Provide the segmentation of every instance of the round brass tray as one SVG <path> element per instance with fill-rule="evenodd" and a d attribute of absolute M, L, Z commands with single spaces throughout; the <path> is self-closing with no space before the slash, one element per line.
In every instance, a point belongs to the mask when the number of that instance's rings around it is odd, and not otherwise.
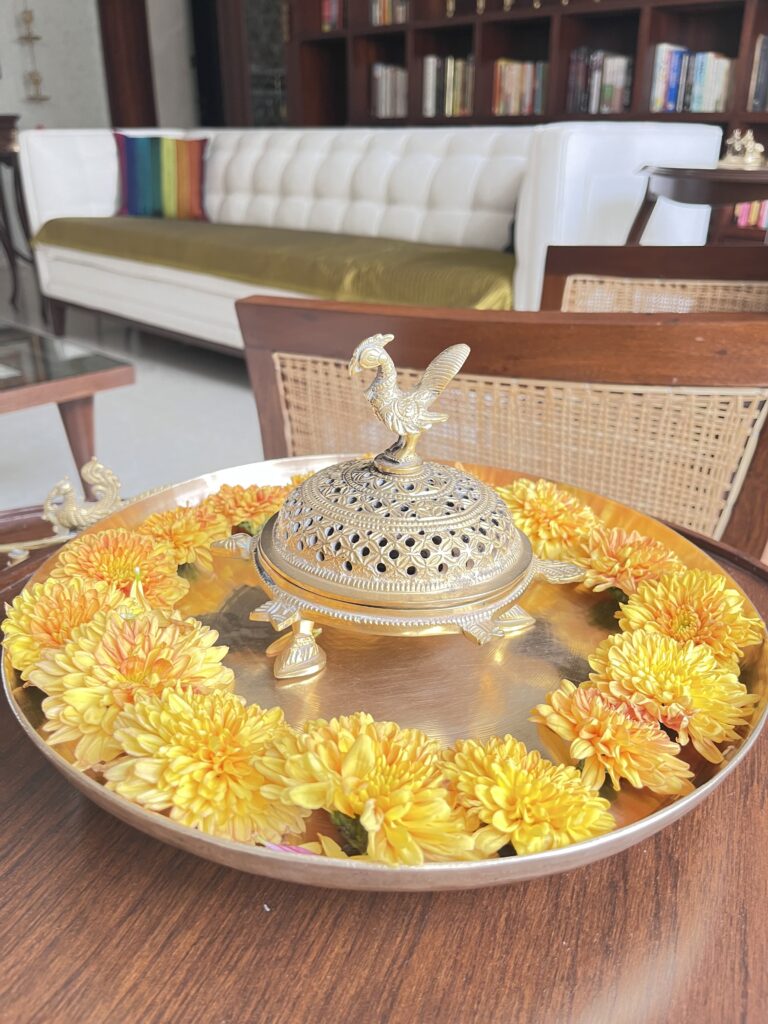
<path fill-rule="evenodd" d="M 235 672 L 237 692 L 263 706 L 281 705 L 290 722 L 362 711 L 407 727 L 418 727 L 447 742 L 463 737 L 483 738 L 508 733 L 559 761 L 567 754 L 557 737 L 528 720 L 532 707 L 565 676 L 578 683 L 586 677 L 588 657 L 610 630 L 614 605 L 605 595 L 594 595 L 574 586 L 553 587 L 536 582 L 522 602 L 538 621 L 526 636 L 476 647 L 459 636 L 400 638 L 354 634 L 327 627 L 322 635 L 329 666 L 318 676 L 305 681 L 275 681 L 265 650 L 274 637 L 270 625 L 248 621 L 250 611 L 267 599 L 256 585 L 252 563 L 224 558 L 216 563 L 217 577 L 197 577 L 178 609 L 216 628 L 230 651 L 226 661 Z M 612 799 L 617 831 L 576 845 L 546 853 L 476 862 L 432 863 L 415 868 L 399 868 L 279 852 L 204 835 L 122 799 L 71 766 L 59 752 L 47 745 L 37 731 L 42 721 L 40 691 L 24 689 L 5 656 L 2 661 L 3 685 L 10 704 L 28 737 L 70 782 L 105 810 L 151 836 L 208 859 L 241 870 L 298 883 L 357 890 L 414 891 L 461 889 L 516 882 L 573 869 L 616 853 L 653 834 L 697 806 L 745 757 L 765 722 L 768 702 L 768 644 L 749 648 L 741 679 L 762 698 L 742 741 L 724 750 L 725 760 L 718 766 L 693 758 L 696 791 L 677 801 L 627 787 Z M 223 484 L 286 484 L 294 475 L 314 471 L 339 460 L 338 456 L 275 460 L 221 471 L 171 487 L 132 504 L 91 529 L 136 525 L 151 513 L 180 504 L 196 503 Z M 722 572 L 721 568 L 700 550 L 664 525 L 627 507 L 586 492 L 577 492 L 605 522 L 656 537 L 680 555 L 688 566 Z M 472 466 L 471 471 L 488 483 L 510 482 L 517 473 Z M 31 578 L 34 583 L 46 577 L 55 555 Z"/>

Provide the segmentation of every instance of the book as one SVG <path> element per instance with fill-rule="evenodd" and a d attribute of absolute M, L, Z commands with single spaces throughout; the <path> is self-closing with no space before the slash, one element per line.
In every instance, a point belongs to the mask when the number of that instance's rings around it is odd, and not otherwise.
<path fill-rule="evenodd" d="M 518 61 L 498 58 L 494 63 L 493 74 L 492 105 L 492 114 L 496 116 L 526 116 L 543 114 L 545 101 L 546 71 L 546 61 Z"/>
<path fill-rule="evenodd" d="M 370 0 L 369 7 L 369 19 L 372 26 L 382 26 L 405 23 L 408 18 L 408 0 Z"/>
<path fill-rule="evenodd" d="M 407 116 L 408 77 L 407 70 L 399 66 L 376 61 L 371 67 L 371 116 L 378 119 L 403 118 Z"/>
<path fill-rule="evenodd" d="M 471 116 L 473 108 L 475 70 L 473 57 L 461 58 L 450 56 L 444 58 L 434 54 L 423 57 L 422 72 L 422 115 L 426 118 Z"/>
<path fill-rule="evenodd" d="M 632 84 L 632 61 L 628 56 L 601 49 L 592 50 L 582 46 L 573 50 L 570 57 L 566 99 L 566 106 L 569 113 L 601 114 L 620 113 L 629 108 Z"/>
<path fill-rule="evenodd" d="M 765 111 L 768 106 L 768 36 L 764 34 L 759 34 L 756 40 L 753 63 L 748 96 L 748 109 L 754 112 Z"/>
<path fill-rule="evenodd" d="M 731 78 L 732 60 L 721 53 L 713 52 L 693 52 L 675 44 L 660 43 L 655 46 L 649 106 L 650 112 L 721 112 L 727 109 Z M 768 60 L 767 56 L 766 76 L 768 88 Z"/>
<path fill-rule="evenodd" d="M 676 111 L 678 94 L 680 90 L 682 63 L 686 52 L 681 48 L 677 48 L 670 55 L 667 75 L 667 79 L 663 109 L 668 112 Z"/>

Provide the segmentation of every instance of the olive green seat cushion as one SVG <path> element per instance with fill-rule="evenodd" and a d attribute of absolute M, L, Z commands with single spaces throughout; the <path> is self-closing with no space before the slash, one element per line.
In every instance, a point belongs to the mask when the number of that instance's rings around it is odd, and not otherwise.
<path fill-rule="evenodd" d="M 309 231 L 251 226 L 218 225 L 206 222 L 148 218 L 115 217 L 109 218 L 60 218 L 45 223 L 34 242 L 169 267 L 332 300 L 489 309 L 513 309 L 514 256 L 501 252 Z"/>

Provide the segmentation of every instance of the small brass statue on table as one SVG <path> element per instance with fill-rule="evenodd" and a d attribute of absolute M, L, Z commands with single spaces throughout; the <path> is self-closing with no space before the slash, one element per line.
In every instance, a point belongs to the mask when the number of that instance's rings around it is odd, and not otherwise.
<path fill-rule="evenodd" d="M 718 166 L 726 168 L 749 170 L 761 169 L 764 165 L 764 146 L 755 140 L 752 129 L 744 131 L 736 128 L 726 141 L 726 154 L 719 162 Z"/>
<path fill-rule="evenodd" d="M 470 351 L 467 345 L 453 345 L 434 358 L 412 392 L 399 389 L 395 367 L 385 348 L 394 336 L 377 334 L 358 345 L 349 363 L 350 376 L 366 369 L 376 373 L 365 393 L 377 417 L 399 437 L 389 448 L 374 458 L 353 460 L 323 469 L 292 489 L 278 513 L 268 520 L 258 537 L 238 534 L 214 545 L 221 554 L 253 559 L 259 585 L 269 598 L 250 615 L 253 620 L 270 622 L 276 630 L 291 630 L 269 647 L 277 679 L 294 679 L 313 675 L 323 668 L 327 657 L 317 642 L 320 626 L 402 637 L 461 633 L 482 645 L 493 638 L 519 636 L 535 623 L 517 602 L 537 577 L 557 584 L 582 580 L 584 571 L 574 564 L 537 559 L 526 536 L 516 527 L 502 498 L 490 487 L 462 469 L 423 460 L 416 447 L 422 433 L 448 417 L 430 409 L 463 365 Z"/>

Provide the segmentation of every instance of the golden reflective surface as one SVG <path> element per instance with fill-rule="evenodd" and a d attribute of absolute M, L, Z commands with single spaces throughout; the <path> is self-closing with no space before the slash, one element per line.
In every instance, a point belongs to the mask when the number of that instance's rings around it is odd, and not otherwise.
<path fill-rule="evenodd" d="M 320 641 L 328 656 L 326 669 L 307 680 L 277 681 L 265 652 L 275 635 L 270 625 L 249 621 L 250 612 L 267 599 L 256 584 L 252 563 L 236 559 L 216 560 L 216 577 L 196 576 L 178 609 L 216 628 L 230 651 L 226 661 L 235 671 L 238 692 L 263 706 L 280 705 L 291 723 L 318 716 L 327 717 L 363 710 L 406 727 L 418 727 L 447 742 L 463 737 L 483 738 L 508 732 L 559 761 L 567 755 L 563 744 L 547 730 L 528 721 L 531 708 L 565 676 L 578 683 L 587 677 L 587 657 L 611 630 L 615 601 L 579 588 L 536 582 L 520 601 L 537 620 L 534 628 L 519 638 L 493 640 L 480 648 L 459 635 L 402 638 L 349 633 L 325 627 Z M 39 693 L 21 690 L 9 665 L 4 662 L 4 676 L 11 700 L 31 737 L 72 781 L 111 812 L 150 833 L 199 854 L 250 871 L 315 884 L 357 888 L 398 889 L 460 888 L 515 880 L 562 870 L 609 854 L 643 838 L 697 803 L 741 757 L 765 719 L 768 690 L 768 649 L 751 648 L 742 676 L 749 689 L 762 695 L 749 737 L 726 753 L 726 761 L 720 766 L 708 765 L 686 748 L 699 789 L 675 804 L 645 791 L 623 790 L 614 798 L 613 811 L 622 829 L 602 838 L 552 853 L 472 864 L 426 865 L 417 869 L 392 869 L 281 854 L 201 836 L 121 800 L 70 767 L 59 753 L 47 748 L 34 730 L 40 723 Z M 294 475 L 329 463 L 332 459 L 304 458 L 241 467 L 175 486 L 126 508 L 95 527 L 134 526 L 153 511 L 199 500 L 224 483 L 286 483 Z M 722 571 L 709 557 L 674 532 L 647 517 L 595 495 L 582 496 L 607 523 L 635 529 L 664 541 L 691 567 Z M 516 474 L 474 467 L 472 471 L 488 483 L 509 482 Z M 33 579 L 44 578 L 51 559 Z"/>

